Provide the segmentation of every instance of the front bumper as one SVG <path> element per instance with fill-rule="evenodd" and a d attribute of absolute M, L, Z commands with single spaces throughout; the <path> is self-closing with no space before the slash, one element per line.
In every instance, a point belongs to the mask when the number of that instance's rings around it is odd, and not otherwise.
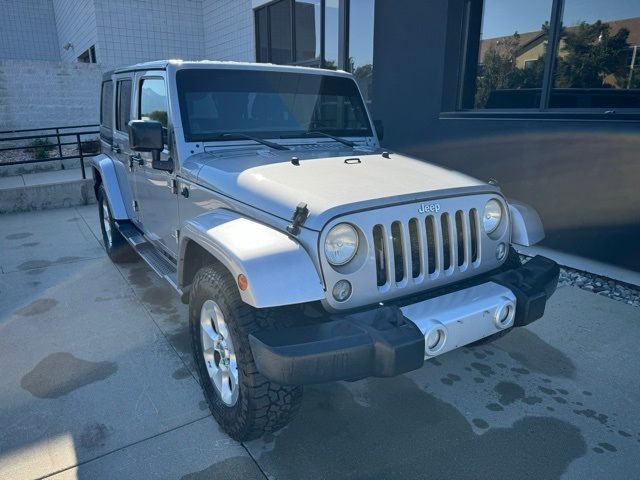
<path fill-rule="evenodd" d="M 252 352 L 259 371 L 270 380 L 285 385 L 303 385 L 330 381 L 359 379 L 370 376 L 387 377 L 398 375 L 421 367 L 425 360 L 515 326 L 527 325 L 542 316 L 548 299 L 556 289 L 559 275 L 559 265 L 545 257 L 537 256 L 521 267 L 490 275 L 481 283 L 403 306 L 387 305 L 360 312 L 333 316 L 331 321 L 307 326 L 257 332 L 249 336 Z"/>

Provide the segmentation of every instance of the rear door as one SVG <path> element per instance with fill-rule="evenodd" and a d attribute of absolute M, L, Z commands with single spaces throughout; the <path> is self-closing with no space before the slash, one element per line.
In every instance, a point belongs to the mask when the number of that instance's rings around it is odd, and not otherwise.
<path fill-rule="evenodd" d="M 152 165 L 152 152 L 137 152 L 137 156 L 140 160 L 135 162 L 136 180 L 135 190 L 140 210 L 140 219 L 147 237 L 166 254 L 175 259 L 177 252 L 177 237 L 176 233 L 178 218 L 177 196 L 173 187 L 175 172 L 170 172 L 154 169 Z M 137 119 L 157 121 L 163 125 L 165 144 L 161 156 L 161 161 L 170 161 L 169 141 L 171 128 L 166 83 L 166 76 L 164 71 L 149 71 L 138 75 L 136 80 L 137 114 Z"/>
<path fill-rule="evenodd" d="M 135 223 L 139 223 L 139 217 L 138 204 L 135 195 L 135 188 L 134 171 L 131 159 L 133 153 L 130 149 L 129 142 L 128 123 L 131 119 L 132 105 L 133 100 L 132 96 L 133 88 L 133 73 L 120 74 L 115 77 L 115 113 L 113 137 L 111 148 L 112 152 L 112 158 L 116 159 L 121 165 L 115 170 L 118 172 L 120 185 L 124 188 L 128 188 L 128 196 L 131 200 L 131 210 L 132 219 Z M 127 178 L 121 178 L 123 176 Z"/>

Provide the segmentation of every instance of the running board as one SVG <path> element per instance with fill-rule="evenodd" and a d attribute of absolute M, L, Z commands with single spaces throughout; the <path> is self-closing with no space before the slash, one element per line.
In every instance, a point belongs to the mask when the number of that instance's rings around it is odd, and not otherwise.
<path fill-rule="evenodd" d="M 182 292 L 177 286 L 176 277 L 177 279 L 177 271 L 176 266 L 153 246 L 144 236 L 136 226 L 128 222 L 116 222 L 117 227 L 120 232 L 127 241 L 156 274 L 167 281 L 175 290 L 182 294 Z"/>

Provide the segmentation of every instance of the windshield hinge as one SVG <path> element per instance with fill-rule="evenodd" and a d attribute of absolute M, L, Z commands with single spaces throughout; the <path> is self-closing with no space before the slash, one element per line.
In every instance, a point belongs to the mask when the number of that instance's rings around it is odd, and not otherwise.
<path fill-rule="evenodd" d="M 300 226 L 303 225 L 307 218 L 309 213 L 306 203 L 302 202 L 297 206 L 292 219 L 292 224 L 288 225 L 286 229 L 290 234 L 295 236 L 299 234 L 300 230 Z"/>

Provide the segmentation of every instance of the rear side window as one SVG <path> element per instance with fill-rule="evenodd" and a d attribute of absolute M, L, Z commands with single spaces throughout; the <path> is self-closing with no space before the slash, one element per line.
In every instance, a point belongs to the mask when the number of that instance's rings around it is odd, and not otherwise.
<path fill-rule="evenodd" d="M 116 123 L 116 130 L 127 133 L 127 125 L 131 116 L 131 102 L 132 84 L 131 80 L 122 80 L 117 82 L 117 100 Z"/>
<path fill-rule="evenodd" d="M 113 111 L 112 107 L 113 97 L 113 82 L 109 80 L 102 83 L 101 99 L 100 122 L 101 125 L 109 128 L 109 129 L 113 128 Z"/>

